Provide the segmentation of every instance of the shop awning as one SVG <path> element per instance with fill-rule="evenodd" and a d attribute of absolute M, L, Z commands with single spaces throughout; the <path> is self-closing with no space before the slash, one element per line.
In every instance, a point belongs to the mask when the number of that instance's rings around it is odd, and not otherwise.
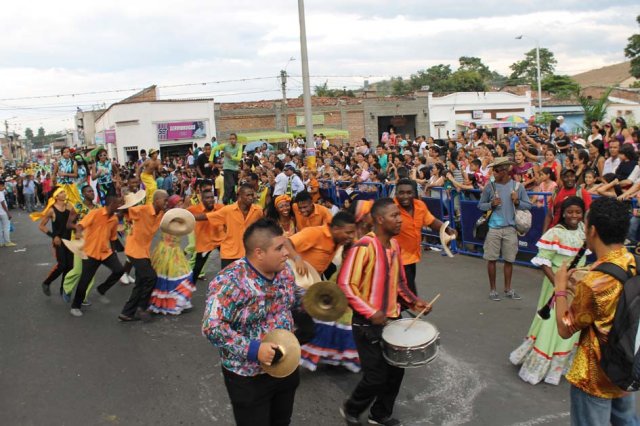
<path fill-rule="evenodd" d="M 346 130 L 327 128 L 314 128 L 313 131 L 316 134 L 322 134 L 329 139 L 349 139 L 349 132 Z M 299 136 L 306 137 L 306 129 L 304 128 L 289 129 L 295 136 Z"/>
<path fill-rule="evenodd" d="M 261 132 L 237 133 L 238 142 L 244 143 L 248 142 L 257 141 L 261 140 L 271 142 L 283 142 L 294 138 L 294 135 L 292 133 L 288 133 L 275 131 L 265 131 Z"/>
<path fill-rule="evenodd" d="M 456 125 L 463 127 L 469 127 L 472 122 L 476 124 L 477 127 L 483 129 L 506 128 L 522 128 L 527 127 L 527 123 L 515 123 L 506 121 L 498 120 L 485 119 L 483 120 L 456 120 Z"/>

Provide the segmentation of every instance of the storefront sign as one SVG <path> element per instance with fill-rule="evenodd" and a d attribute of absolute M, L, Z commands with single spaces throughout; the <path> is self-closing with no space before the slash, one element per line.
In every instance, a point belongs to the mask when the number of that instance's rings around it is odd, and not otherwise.
<path fill-rule="evenodd" d="M 477 120 L 484 118 L 483 117 L 483 110 L 473 110 L 472 113 L 472 119 Z"/>
<path fill-rule="evenodd" d="M 115 129 L 111 129 L 109 130 L 105 130 L 104 135 L 104 139 L 107 144 L 115 144 L 116 142 L 116 133 Z"/>
<path fill-rule="evenodd" d="M 191 121 L 189 122 L 180 122 L 158 123 L 157 128 L 158 140 L 162 141 L 206 138 L 206 130 L 204 121 Z"/>

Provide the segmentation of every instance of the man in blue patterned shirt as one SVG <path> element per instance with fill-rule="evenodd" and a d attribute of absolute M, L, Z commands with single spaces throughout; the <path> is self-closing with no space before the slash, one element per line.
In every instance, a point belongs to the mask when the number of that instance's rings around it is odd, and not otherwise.
<path fill-rule="evenodd" d="M 286 263 L 288 256 L 282 229 L 272 220 L 260 219 L 246 229 L 243 239 L 246 255 L 230 265 L 210 282 L 202 329 L 204 334 L 214 346 L 219 348 L 225 384 L 230 398 L 237 425 L 290 425 L 295 393 L 299 380 L 298 370 L 284 378 L 276 378 L 266 375 L 259 362 L 269 365 L 274 360 L 276 345 L 260 342 L 265 334 L 276 328 L 292 330 L 293 324 L 291 310 L 297 308 L 299 299 L 292 271 Z"/>

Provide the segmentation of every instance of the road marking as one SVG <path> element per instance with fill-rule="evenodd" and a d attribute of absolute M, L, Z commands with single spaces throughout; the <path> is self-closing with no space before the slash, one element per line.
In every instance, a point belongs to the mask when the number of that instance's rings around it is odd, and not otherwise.
<path fill-rule="evenodd" d="M 543 416 L 523 422 L 512 425 L 514 426 L 531 426 L 550 423 L 556 420 L 562 419 L 570 416 L 570 412 L 561 412 L 563 413 L 551 414 Z"/>
<path fill-rule="evenodd" d="M 50 263 L 37 263 L 36 266 L 49 266 L 52 264 Z"/>

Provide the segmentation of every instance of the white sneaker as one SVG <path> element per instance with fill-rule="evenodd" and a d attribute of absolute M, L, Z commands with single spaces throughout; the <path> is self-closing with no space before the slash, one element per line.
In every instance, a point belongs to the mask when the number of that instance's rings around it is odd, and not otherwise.
<path fill-rule="evenodd" d="M 132 275 L 128 274 L 124 274 L 127 275 L 130 285 L 131 284 L 135 283 L 135 279 Z"/>
<path fill-rule="evenodd" d="M 123 274 L 119 281 L 123 285 L 129 285 L 131 283 L 127 274 Z"/>
<path fill-rule="evenodd" d="M 73 308 L 71 309 L 70 310 L 70 314 L 75 317 L 80 317 L 84 315 L 80 309 Z"/>

